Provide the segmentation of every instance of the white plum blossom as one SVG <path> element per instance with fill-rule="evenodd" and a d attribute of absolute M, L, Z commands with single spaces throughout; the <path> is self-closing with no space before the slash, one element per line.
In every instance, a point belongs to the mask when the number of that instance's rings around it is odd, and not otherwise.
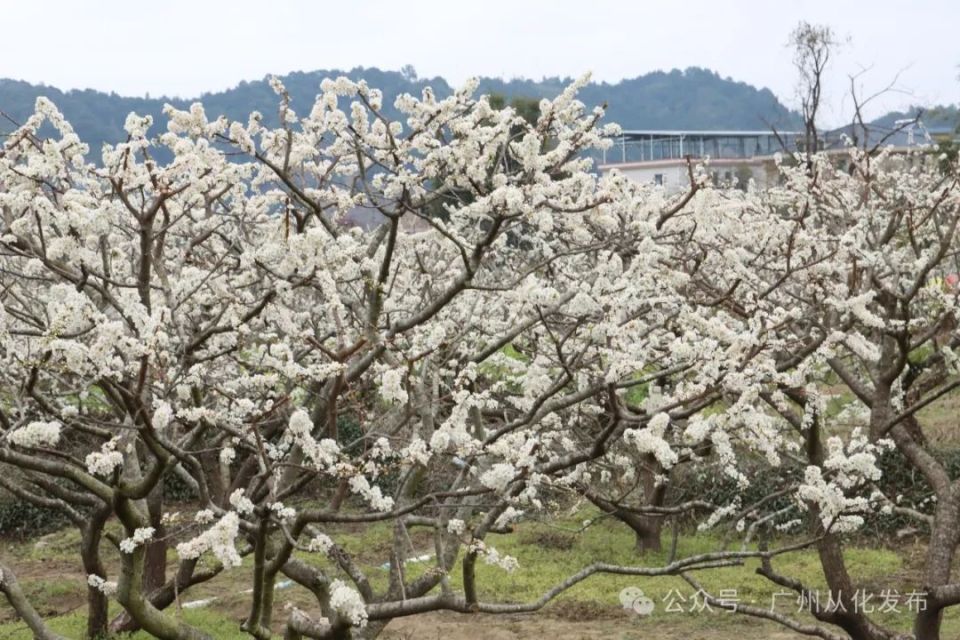
<path fill-rule="evenodd" d="M 523 511 L 519 510 L 512 506 L 508 506 L 504 511 L 497 519 L 494 524 L 494 527 L 498 529 L 503 529 L 509 526 L 509 525 L 523 516 Z"/>
<path fill-rule="evenodd" d="M 158 401 L 155 407 L 153 417 L 154 428 L 155 428 L 161 431 L 165 430 L 172 421 L 174 417 L 173 410 L 170 404 L 165 401 Z"/>
<path fill-rule="evenodd" d="M 384 496 L 380 487 L 371 485 L 368 479 L 362 475 L 353 475 L 348 482 L 350 489 L 355 493 L 363 497 L 374 510 L 383 512 L 392 510 L 394 504 L 394 499 L 388 496 Z"/>
<path fill-rule="evenodd" d="M 137 547 L 142 545 L 154 537 L 155 530 L 153 527 L 143 527 L 135 530 L 132 536 L 122 539 L 119 544 L 120 551 L 127 554 L 133 553 Z"/>
<path fill-rule="evenodd" d="M 229 502 L 239 514 L 244 515 L 253 513 L 255 506 L 253 502 L 245 495 L 245 489 L 241 488 L 236 490 L 229 496 Z"/>
<path fill-rule="evenodd" d="M 669 423 L 669 415 L 661 412 L 652 417 L 646 428 L 627 430 L 624 434 L 625 441 L 632 443 L 640 453 L 651 453 L 664 468 L 671 468 L 677 461 L 678 455 L 664 438 L 665 431 Z"/>
<path fill-rule="evenodd" d="M 125 572 L 144 573 L 143 550 L 164 510 L 146 498 L 176 476 L 199 495 L 194 522 L 164 518 L 182 560 L 210 554 L 226 568 L 240 566 L 239 535 L 268 567 L 247 576 L 264 588 L 280 561 L 304 549 L 334 556 L 337 574 L 318 606 L 326 620 L 364 627 L 368 619 L 362 573 L 323 530 L 330 522 L 355 520 L 393 533 L 393 548 L 408 548 L 408 526 L 432 526 L 444 553 L 513 571 L 519 563 L 487 543 L 487 532 L 561 516 L 588 500 L 633 508 L 672 506 L 675 484 L 690 476 L 731 482 L 734 492 L 683 517 L 748 538 L 760 528 L 850 531 L 876 513 L 881 453 L 887 446 L 924 448 L 922 407 L 955 382 L 960 304 L 954 282 L 960 190 L 951 169 L 923 154 L 844 152 L 787 155 L 769 189 L 713 186 L 707 166 L 691 167 L 691 191 L 683 194 L 634 182 L 617 170 L 598 172 L 592 159 L 618 131 L 576 97 L 586 76 L 541 105 L 535 122 L 476 93 L 476 79 L 444 97 L 428 88 L 383 107 L 383 93 L 350 78 L 325 80 L 312 104 L 298 110 L 282 82 L 271 78 L 280 117 L 215 118 L 200 104 L 166 108 L 168 129 L 154 133 L 151 118 L 130 114 L 118 142 L 91 153 L 49 100 L 37 99 L 35 113 L 5 134 L 0 152 L 0 373 L 5 397 L 0 455 L 7 479 L 27 497 L 62 500 L 83 514 L 100 504 L 130 535 L 120 541 Z M 436 558 L 418 578 L 417 607 L 447 607 L 449 564 Z M 742 503 L 761 474 L 794 500 L 779 512 Z M 133 595 L 128 611 L 141 627 L 189 624 Z M 271 625 L 270 591 L 251 588 L 251 630 Z M 948 523 L 951 496 L 934 489 L 917 508 Z M 919 477 L 939 477 L 935 454 L 907 460 Z M 402 587 L 384 596 L 383 610 L 406 606 Z M 371 228 L 350 223 L 359 210 L 372 213 Z M 90 587 L 111 592 L 104 577 L 90 575 Z"/>
<path fill-rule="evenodd" d="M 698 530 L 705 531 L 710 529 L 717 525 L 723 519 L 739 511 L 740 506 L 739 497 L 728 505 L 724 505 L 714 510 L 710 513 L 709 517 L 698 525 Z"/>
<path fill-rule="evenodd" d="M 333 548 L 334 544 L 333 540 L 327 535 L 322 533 L 318 533 L 310 539 L 307 546 L 307 550 L 311 552 L 317 552 L 327 554 Z"/>
<path fill-rule="evenodd" d="M 236 450 L 232 447 L 224 447 L 220 452 L 219 457 L 221 464 L 229 466 L 235 460 L 236 456 Z"/>
<path fill-rule="evenodd" d="M 825 479 L 820 468 L 812 465 L 806 468 L 804 479 L 797 492 L 798 496 L 806 503 L 814 504 L 817 508 L 820 521 L 825 529 L 840 532 L 846 532 L 855 530 L 862 526 L 865 518 L 857 512 L 865 512 L 868 508 L 868 502 L 865 498 L 857 497 L 848 498 L 841 487 L 830 483 Z"/>
<path fill-rule="evenodd" d="M 235 546 L 235 540 L 239 532 L 239 515 L 235 512 L 228 512 L 210 528 L 191 540 L 178 544 L 176 548 L 179 556 L 185 559 L 197 558 L 204 553 L 209 551 L 227 568 L 237 567 L 242 564 L 242 560 Z"/>
<path fill-rule="evenodd" d="M 296 518 L 297 512 L 293 507 L 287 507 L 281 502 L 275 502 L 270 505 L 270 509 L 275 513 L 280 520 L 286 521 L 290 521 Z"/>
<path fill-rule="evenodd" d="M 389 369 L 382 374 L 381 378 L 380 395 L 388 402 L 400 404 L 406 403 L 408 399 L 408 395 L 402 384 L 403 378 L 403 372 L 399 369 Z"/>
<path fill-rule="evenodd" d="M 516 475 L 517 471 L 515 467 L 506 463 L 497 463 L 481 475 L 480 481 L 483 486 L 498 492 L 503 492 Z"/>
<path fill-rule="evenodd" d="M 45 421 L 33 421 L 22 427 L 16 429 L 9 433 L 8 437 L 8 441 L 15 445 L 22 447 L 27 447 L 56 446 L 60 441 L 62 425 L 57 421 L 43 422 Z"/>
<path fill-rule="evenodd" d="M 93 574 L 89 574 L 87 577 L 87 584 L 107 596 L 112 596 L 116 594 L 117 590 L 117 583 L 113 581 L 106 581 L 103 577 Z"/>
<path fill-rule="evenodd" d="M 470 550 L 483 558 L 485 563 L 492 566 L 497 566 L 510 574 L 519 567 L 518 561 L 512 556 L 502 554 L 493 547 L 486 544 L 483 541 L 474 539 L 470 546 Z"/>
<path fill-rule="evenodd" d="M 289 420 L 289 428 L 287 436 L 291 442 L 299 446 L 308 459 L 313 463 L 318 470 L 332 472 L 340 454 L 339 445 L 332 438 L 324 438 L 317 440 L 312 436 L 313 423 L 308 413 L 302 409 L 298 409 L 291 416 Z"/>
<path fill-rule="evenodd" d="M 858 428 L 854 430 L 850 437 L 849 443 L 845 446 L 842 439 L 835 436 L 828 439 L 827 444 L 828 455 L 823 464 L 824 468 L 834 472 L 834 480 L 841 488 L 851 488 L 867 481 L 878 481 L 881 476 L 881 470 L 876 466 L 877 460 L 877 454 L 880 450 L 880 444 L 870 443 Z"/>
<path fill-rule="evenodd" d="M 330 607 L 352 625 L 361 628 L 366 626 L 368 618 L 366 606 L 360 594 L 340 580 L 334 580 L 330 586 Z"/>
<path fill-rule="evenodd" d="M 87 455 L 85 462 L 87 470 L 94 475 L 101 476 L 108 476 L 113 473 L 116 469 L 122 466 L 124 462 L 124 457 L 122 453 L 116 450 L 117 441 L 115 439 L 109 441 L 102 446 L 100 451 L 96 451 Z"/>

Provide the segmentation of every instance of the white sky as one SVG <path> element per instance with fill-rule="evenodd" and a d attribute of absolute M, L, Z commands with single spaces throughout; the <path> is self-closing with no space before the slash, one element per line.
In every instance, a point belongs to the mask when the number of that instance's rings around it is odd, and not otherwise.
<path fill-rule="evenodd" d="M 61 88 L 93 88 L 127 95 L 162 94 L 189 97 L 274 73 L 372 65 L 392 70 L 411 63 L 422 77 L 443 76 L 455 84 L 472 75 L 515 77 L 572 76 L 592 70 L 594 79 L 613 82 L 654 70 L 700 66 L 761 87 L 768 87 L 790 107 L 796 104 L 790 53 L 785 47 L 788 34 L 800 19 L 830 25 L 839 36 L 849 40 L 832 64 L 826 118 L 832 124 L 848 116 L 848 75 L 869 67 L 861 82 L 866 93 L 885 87 L 899 74 L 896 86 L 905 93 L 888 94 L 869 111 L 873 116 L 912 103 L 960 103 L 960 47 L 956 39 L 960 2 L 947 0 L 888 1 L 816 0 L 618 0 L 445 0 L 342 0 L 335 2 L 296 0 L 171 0 L 144 2 L 137 0 L 0 0 L 0 76 L 44 83 Z"/>

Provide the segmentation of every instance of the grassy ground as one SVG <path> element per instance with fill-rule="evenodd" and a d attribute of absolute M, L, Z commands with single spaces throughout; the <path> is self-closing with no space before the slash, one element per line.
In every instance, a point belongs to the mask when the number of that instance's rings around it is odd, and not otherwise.
<path fill-rule="evenodd" d="M 381 636 L 393 640 L 422 639 L 464 640 L 481 636 L 490 640 L 511 640 L 540 637 L 552 640 L 635 639 L 655 637 L 662 640 L 784 640 L 802 637 L 774 624 L 720 611 L 695 611 L 694 590 L 680 578 L 639 578 L 603 575 L 578 584 L 537 614 L 497 617 L 436 613 L 395 620 Z M 522 522 L 513 533 L 488 540 L 501 552 L 517 557 L 521 565 L 513 574 L 481 564 L 478 569 L 481 598 L 492 601 L 529 601 L 581 567 L 599 561 L 638 566 L 657 566 L 667 559 L 662 555 L 636 556 L 631 532 L 611 520 L 600 520 L 579 534 L 584 519 L 598 517 L 596 512 L 582 511 L 566 519 L 549 523 Z M 85 576 L 77 563 L 78 534 L 69 528 L 27 543 L 0 541 L 0 558 L 15 570 L 26 593 L 55 630 L 70 638 L 80 638 L 84 623 Z M 248 585 L 250 561 L 242 567 L 225 573 L 183 595 L 181 603 L 212 598 L 217 600 L 206 608 L 183 608 L 176 614 L 219 639 L 249 638 L 238 629 L 249 605 Z M 918 573 L 925 549 L 920 541 L 898 542 L 896 549 L 849 545 L 847 558 L 857 588 L 875 595 L 874 606 L 885 589 L 905 594 L 917 588 Z M 377 590 L 386 586 L 387 571 L 378 566 L 386 559 L 392 534 L 389 525 L 337 528 L 327 531 L 358 559 Z M 698 578 L 711 593 L 735 590 L 739 602 L 769 608 L 775 594 L 782 592 L 755 573 L 757 562 L 747 562 L 744 566 L 699 573 Z M 960 393 L 952 393 L 918 414 L 932 446 L 946 448 L 960 446 Z M 778 572 L 799 579 L 816 589 L 824 587 L 815 553 L 803 551 L 775 561 Z M 678 549 L 680 557 L 724 548 L 718 535 L 689 533 L 681 536 Z M 314 611 L 312 595 L 294 585 L 277 592 L 277 631 L 283 623 L 285 603 Z M 31 634 L 6 605 L 0 601 L 0 640 L 28 640 Z M 639 616 L 620 605 L 620 591 L 629 587 L 640 588 L 656 607 L 650 616 Z M 878 622 L 908 631 L 912 616 L 902 600 L 897 611 L 874 615 Z M 432 552 L 432 544 L 424 532 L 414 530 L 411 536 L 411 558 Z M 946 617 L 943 638 L 960 638 L 960 612 L 950 611 Z M 796 599 L 776 596 L 779 612 L 796 613 Z M 832 412 L 838 412 L 851 398 L 840 393 L 831 403 Z M 431 565 L 409 564 L 408 573 L 415 576 Z M 107 567 L 117 566 L 116 555 L 105 549 Z M 334 571 L 321 557 L 303 557 Z M 450 578 L 455 586 L 461 581 L 459 566 Z M 135 640 L 147 638 L 144 633 L 127 636 Z"/>
<path fill-rule="evenodd" d="M 936 447 L 957 447 L 960 443 L 960 393 L 954 392 L 945 396 L 919 412 L 918 417 L 931 444 Z"/>
<path fill-rule="evenodd" d="M 596 638 L 707 638 L 752 639 L 797 637 L 771 623 L 759 622 L 723 611 L 695 611 L 694 590 L 680 578 L 639 578 L 604 575 L 579 583 L 538 614 L 500 618 L 434 613 L 393 622 L 384 634 L 388 638 L 443 638 L 447 640 L 476 637 L 478 622 L 482 624 L 484 637 L 508 639 L 548 635 L 555 639 Z M 596 516 L 595 512 L 581 512 L 565 520 L 547 524 L 531 522 L 520 524 L 515 532 L 490 539 L 499 552 L 516 556 L 521 567 L 511 574 L 483 564 L 478 569 L 481 598 L 493 601 L 528 601 L 578 569 L 595 561 L 652 566 L 665 562 L 663 555 L 636 556 L 630 531 L 610 520 L 602 520 L 578 534 L 583 519 Z M 84 576 L 75 562 L 77 535 L 66 529 L 31 543 L 6 543 L 0 554 L 16 571 L 25 590 L 40 611 L 51 619 L 51 627 L 69 637 L 80 637 L 83 628 Z M 249 604 L 248 563 L 186 593 L 181 601 L 218 598 L 207 608 L 184 608 L 177 614 L 221 639 L 246 638 L 237 628 Z M 916 564 L 924 549 L 918 545 L 897 550 L 850 547 L 849 567 L 859 587 L 874 593 L 893 588 L 902 594 L 916 588 Z M 757 563 L 749 562 L 743 566 L 703 572 L 698 576 L 706 589 L 715 593 L 734 590 L 740 602 L 769 608 L 775 593 L 780 591 L 754 572 Z M 390 539 L 390 528 L 379 525 L 341 530 L 334 536 L 358 557 L 377 589 L 386 585 L 387 571 L 379 567 Z M 803 551 L 774 564 L 782 572 L 814 586 L 822 586 L 815 554 Z M 656 607 L 651 616 L 642 617 L 620 606 L 620 591 L 628 587 L 640 588 Z M 682 535 L 678 555 L 682 556 L 717 550 L 723 545 L 714 534 Z M 283 620 L 282 606 L 289 602 L 310 611 L 313 607 L 309 594 L 296 586 L 278 591 L 278 629 Z M 29 639 L 29 633 L 8 608 L 1 608 L 0 639 Z M 910 626 L 905 604 L 902 612 L 879 615 L 878 620 L 904 630 Z M 429 553 L 430 545 L 426 537 L 415 533 L 411 556 Z M 960 637 L 960 616 L 950 615 L 944 637 Z M 797 606 L 794 598 L 777 596 L 778 611 L 794 613 Z M 408 571 L 414 575 L 428 568 L 428 564 L 409 564 Z M 450 576 L 455 585 L 460 581 L 459 568 Z M 115 556 L 107 560 L 115 566 Z"/>

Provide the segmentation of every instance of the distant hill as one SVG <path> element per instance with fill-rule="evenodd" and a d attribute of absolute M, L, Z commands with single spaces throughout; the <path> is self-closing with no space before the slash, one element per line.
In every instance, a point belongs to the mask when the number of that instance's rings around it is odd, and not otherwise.
<path fill-rule="evenodd" d="M 960 109 L 956 106 L 940 106 L 929 107 L 913 106 L 903 111 L 897 111 L 891 112 L 873 121 L 871 125 L 884 129 L 894 129 L 898 120 L 908 120 L 920 115 L 920 120 L 929 131 L 954 131 L 960 124 Z"/>
<path fill-rule="evenodd" d="M 593 83 L 581 90 L 580 99 L 590 107 L 607 102 L 607 122 L 617 122 L 627 129 L 764 129 L 773 124 L 782 129 L 800 126 L 799 116 L 782 105 L 770 90 L 757 88 L 700 68 L 689 68 L 683 71 L 654 72 L 615 83 Z M 62 91 L 57 88 L 0 78 L 0 110 L 20 122 L 29 116 L 37 96 L 46 96 L 55 102 L 95 154 L 103 142 L 118 142 L 124 134 L 123 124 L 129 111 L 153 115 L 158 130 L 166 124 L 161 112 L 165 102 L 181 108 L 199 100 L 203 103 L 210 118 L 223 115 L 244 122 L 251 111 L 261 111 L 268 123 L 276 121 L 277 99 L 266 80 L 244 82 L 226 91 L 203 94 L 193 99 L 129 97 L 89 90 Z M 424 87 L 431 86 L 439 96 L 449 95 L 453 89 L 442 77 L 420 79 L 408 66 L 403 72 L 381 70 L 377 68 L 356 68 L 350 71 L 324 70 L 291 73 L 281 77 L 292 97 L 294 109 L 301 114 L 308 113 L 323 78 L 345 75 L 353 79 L 364 79 L 372 86 L 383 90 L 386 114 L 392 115 L 394 98 L 403 93 L 419 95 Z M 569 78 L 546 78 L 541 80 L 481 78 L 480 92 L 501 94 L 507 97 L 553 97 L 573 80 Z M 9 130 L 12 124 L 1 122 L 0 133 Z"/>

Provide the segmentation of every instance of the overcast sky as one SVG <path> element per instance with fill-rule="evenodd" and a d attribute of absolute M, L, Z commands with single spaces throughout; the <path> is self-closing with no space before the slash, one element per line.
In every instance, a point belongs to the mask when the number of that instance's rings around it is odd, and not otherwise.
<path fill-rule="evenodd" d="M 960 2 L 953 0 L 875 1 L 827 0 L 660 1 L 630 0 L 433 0 L 350 0 L 334 2 L 295 0 L 173 0 L 142 2 L 135 0 L 4 0 L 0 5 L 0 76 L 44 83 L 61 88 L 93 88 L 127 95 L 162 94 L 189 97 L 234 86 L 237 82 L 290 71 L 371 66 L 394 70 L 411 63 L 422 77 L 442 76 L 456 84 L 473 75 L 514 77 L 573 76 L 591 70 L 596 80 L 613 82 L 655 70 L 700 66 L 773 91 L 789 106 L 795 106 L 795 77 L 785 44 L 790 31 L 800 19 L 830 25 L 847 43 L 832 62 L 827 120 L 834 123 L 847 116 L 850 101 L 844 99 L 851 74 L 869 68 L 861 81 L 865 93 L 885 87 L 899 75 L 896 86 L 902 93 L 888 94 L 871 110 L 875 115 L 907 104 L 960 103 L 960 46 L 956 39 Z"/>

